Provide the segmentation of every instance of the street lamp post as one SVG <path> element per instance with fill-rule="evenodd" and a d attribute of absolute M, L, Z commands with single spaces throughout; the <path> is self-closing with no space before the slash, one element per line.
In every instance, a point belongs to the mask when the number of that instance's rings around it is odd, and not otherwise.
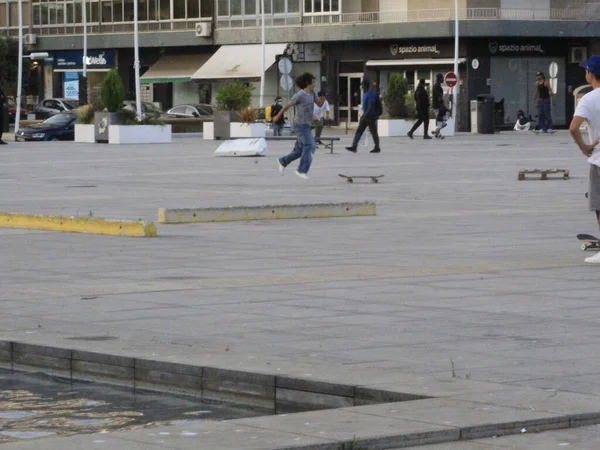
<path fill-rule="evenodd" d="M 18 132 L 20 123 L 21 107 L 22 75 L 23 77 L 23 29 L 22 6 L 22 0 L 18 0 L 18 68 L 17 91 L 16 105 L 15 128 L 14 130 L 15 134 Z"/>
<path fill-rule="evenodd" d="M 455 38 L 454 61 L 454 72 L 457 78 L 457 85 L 453 88 L 452 109 L 452 117 L 454 120 L 454 131 L 456 132 L 458 123 L 457 116 L 457 103 L 458 91 L 460 87 L 459 66 L 459 5 L 458 0 L 455 0 Z"/>
<path fill-rule="evenodd" d="M 83 27 L 83 77 L 87 77 L 87 0 L 82 0 Z"/>
<path fill-rule="evenodd" d="M 261 69 L 260 90 L 260 94 L 259 104 L 260 108 L 264 108 L 265 77 L 266 63 L 266 53 L 265 22 L 265 1 L 261 0 Z"/>
<path fill-rule="evenodd" d="M 138 121 L 142 120 L 141 96 L 140 83 L 140 70 L 139 47 L 139 41 L 138 18 L 138 1 L 134 0 L 134 59 L 135 81 L 136 109 L 136 116 Z"/>

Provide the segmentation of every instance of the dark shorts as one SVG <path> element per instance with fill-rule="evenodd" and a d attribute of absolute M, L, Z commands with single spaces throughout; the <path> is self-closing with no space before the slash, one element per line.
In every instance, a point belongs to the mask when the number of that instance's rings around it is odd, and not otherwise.
<path fill-rule="evenodd" d="M 600 211 L 600 167 L 593 164 L 591 164 L 590 167 L 589 186 L 588 190 L 589 210 L 592 211 Z"/>

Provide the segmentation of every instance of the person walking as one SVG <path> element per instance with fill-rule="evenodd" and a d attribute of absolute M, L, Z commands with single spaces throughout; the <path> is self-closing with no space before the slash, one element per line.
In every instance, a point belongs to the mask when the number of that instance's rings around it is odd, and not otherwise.
<path fill-rule="evenodd" d="M 552 108 L 555 104 L 555 97 L 550 84 L 546 79 L 543 72 L 536 72 L 536 83 L 535 94 L 532 102 L 537 105 L 538 122 L 540 129 L 543 133 L 554 133 L 553 126 L 553 122 L 551 112 Z"/>
<path fill-rule="evenodd" d="M 589 210 L 595 213 L 600 230 L 600 150 L 599 146 L 600 138 L 600 56 L 595 55 L 579 65 L 586 70 L 586 80 L 594 89 L 582 97 L 579 101 L 569 128 L 571 136 L 583 154 L 587 157 L 590 164 L 588 196 Z M 590 144 L 586 144 L 582 137 L 580 129 L 583 122 L 587 122 Z M 594 256 L 585 259 L 586 263 L 600 264 L 600 252 Z"/>
<path fill-rule="evenodd" d="M 354 137 L 352 145 L 345 149 L 356 154 L 358 144 L 365 130 L 368 128 L 372 136 L 374 143 L 374 147 L 370 153 L 381 153 L 380 142 L 377 127 L 377 121 L 382 112 L 376 91 L 371 85 L 368 79 L 363 80 L 363 92 L 362 105 L 363 113 Z"/>
<path fill-rule="evenodd" d="M 417 115 L 418 120 L 407 134 L 410 139 L 413 139 L 414 132 L 423 124 L 424 128 L 424 139 L 433 139 L 428 135 L 429 121 L 429 111 L 430 105 L 429 96 L 426 90 L 425 79 L 421 79 L 415 91 L 415 96 Z"/>
<path fill-rule="evenodd" d="M 296 174 L 300 177 L 306 180 L 310 179 L 308 174 L 312 161 L 312 156 L 316 147 L 314 139 L 311 133 L 311 126 L 315 104 L 322 106 L 325 100 L 324 96 L 318 99 L 314 92 L 315 84 L 315 78 L 313 74 L 307 72 L 297 77 L 296 84 L 300 90 L 296 93 L 277 115 L 273 117 L 273 123 L 277 123 L 281 118 L 292 106 L 296 106 L 296 116 L 294 121 L 296 126 L 297 134 L 297 138 L 293 150 L 287 155 L 278 159 L 278 163 L 280 174 L 283 175 L 286 167 L 295 160 L 300 159 L 300 162 Z"/>
<path fill-rule="evenodd" d="M 282 114 L 278 122 L 273 121 L 273 128 L 274 136 L 282 136 L 282 131 L 285 123 L 285 119 Z M 283 108 L 282 103 L 282 98 L 278 96 L 275 99 L 274 103 L 271 107 L 271 118 L 275 117 Z"/>
<path fill-rule="evenodd" d="M 317 145 L 324 145 L 320 140 L 321 135 L 325 124 L 325 121 L 329 121 L 330 106 L 323 91 L 318 93 L 318 97 L 324 99 L 324 102 L 321 107 L 315 104 L 313 114 L 313 119 L 315 130 L 315 140 Z"/>
<path fill-rule="evenodd" d="M 4 141 L 2 139 L 5 124 L 4 121 L 5 113 L 4 115 L 4 110 L 6 99 L 6 98 L 2 89 L 0 87 L 0 145 L 4 145 L 8 144 Z"/>
<path fill-rule="evenodd" d="M 432 89 L 432 106 L 435 113 L 436 119 L 436 128 L 433 134 L 437 138 L 441 138 L 440 130 L 447 125 L 447 121 L 443 119 L 446 117 L 447 111 L 444 100 L 444 93 L 442 85 L 444 78 L 442 74 L 438 73 L 436 76 L 436 81 Z"/>

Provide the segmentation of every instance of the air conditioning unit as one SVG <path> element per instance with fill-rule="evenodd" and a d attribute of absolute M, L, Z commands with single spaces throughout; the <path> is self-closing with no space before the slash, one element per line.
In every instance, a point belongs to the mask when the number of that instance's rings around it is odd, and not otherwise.
<path fill-rule="evenodd" d="M 37 35 L 35 34 L 25 34 L 23 37 L 23 41 L 25 45 L 35 45 L 37 42 Z"/>
<path fill-rule="evenodd" d="M 212 22 L 197 22 L 195 25 L 195 31 L 196 37 L 210 37 L 212 33 Z"/>
<path fill-rule="evenodd" d="M 568 63 L 579 63 L 588 60 L 588 52 L 587 47 L 583 46 L 577 46 L 575 47 L 570 47 L 569 52 L 569 56 Z"/>

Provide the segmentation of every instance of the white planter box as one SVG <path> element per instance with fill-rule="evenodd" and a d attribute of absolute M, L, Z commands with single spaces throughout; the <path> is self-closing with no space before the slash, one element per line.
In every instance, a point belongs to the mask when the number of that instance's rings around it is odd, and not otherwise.
<path fill-rule="evenodd" d="M 391 137 L 406 136 L 410 130 L 414 123 L 415 122 L 411 120 L 397 119 L 378 119 L 378 132 L 381 137 Z"/>
<path fill-rule="evenodd" d="M 215 139 L 214 132 L 214 123 L 212 122 L 204 122 L 203 127 L 203 139 L 206 140 L 213 140 Z"/>
<path fill-rule="evenodd" d="M 172 125 L 110 125 L 109 130 L 109 144 L 147 144 L 172 143 Z"/>
<path fill-rule="evenodd" d="M 236 122 L 232 122 L 234 123 L 230 123 L 230 137 L 235 138 L 260 138 L 266 136 L 266 127 L 264 123 L 259 123 L 247 124 Z"/>
<path fill-rule="evenodd" d="M 380 119 L 378 122 L 378 132 L 381 137 L 391 137 L 406 136 L 416 121 L 415 120 L 393 119 L 389 120 L 385 119 Z M 454 119 L 450 118 L 447 123 L 447 125 L 442 131 L 442 136 L 454 136 Z M 436 128 L 436 119 L 430 119 L 429 128 L 429 134 L 431 135 Z M 414 132 L 414 136 L 423 136 L 423 127 L 422 125 Z"/>
<path fill-rule="evenodd" d="M 95 124 L 75 124 L 75 136 L 74 141 L 80 143 L 95 143 Z"/>

